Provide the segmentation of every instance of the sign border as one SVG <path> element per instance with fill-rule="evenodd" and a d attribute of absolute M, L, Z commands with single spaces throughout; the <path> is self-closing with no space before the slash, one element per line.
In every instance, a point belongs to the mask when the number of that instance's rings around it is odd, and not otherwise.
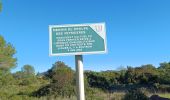
<path fill-rule="evenodd" d="M 99 23 L 90 23 L 76 24 L 68 24 L 54 25 L 49 25 L 49 56 L 65 56 L 78 55 L 82 55 L 97 54 L 104 54 L 108 53 L 107 44 L 106 28 L 106 23 L 105 22 L 101 22 Z M 94 24 L 104 24 L 104 33 L 105 37 L 104 38 L 104 42 L 105 50 L 103 51 L 98 51 L 84 52 L 77 52 L 67 53 L 63 53 L 53 54 L 52 51 L 52 30 L 50 30 L 54 27 L 65 27 L 80 26 L 89 26 Z"/>

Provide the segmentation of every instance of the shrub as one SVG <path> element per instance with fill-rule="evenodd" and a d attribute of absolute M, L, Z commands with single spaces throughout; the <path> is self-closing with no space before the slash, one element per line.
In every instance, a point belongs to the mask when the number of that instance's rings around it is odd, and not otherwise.
<path fill-rule="evenodd" d="M 145 94 L 138 90 L 131 90 L 124 96 L 123 100 L 149 100 L 149 99 Z"/>

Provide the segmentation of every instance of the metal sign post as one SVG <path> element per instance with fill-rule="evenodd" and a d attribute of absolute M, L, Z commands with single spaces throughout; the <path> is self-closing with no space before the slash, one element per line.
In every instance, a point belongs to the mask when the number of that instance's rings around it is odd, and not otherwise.
<path fill-rule="evenodd" d="M 107 52 L 106 41 L 106 32 L 105 23 L 93 23 L 89 24 L 76 24 L 58 25 L 50 25 L 49 28 L 49 52 L 50 56 L 56 56 L 71 55 L 75 55 L 76 73 L 76 78 L 77 96 L 77 100 L 85 100 L 84 84 L 83 65 L 83 59 L 82 55 L 85 54 L 96 54 L 105 53 Z"/>
<path fill-rule="evenodd" d="M 83 65 L 83 59 L 82 55 L 75 55 L 75 59 L 76 69 L 76 81 L 77 95 L 77 100 L 85 100 L 84 85 L 84 80 Z"/>

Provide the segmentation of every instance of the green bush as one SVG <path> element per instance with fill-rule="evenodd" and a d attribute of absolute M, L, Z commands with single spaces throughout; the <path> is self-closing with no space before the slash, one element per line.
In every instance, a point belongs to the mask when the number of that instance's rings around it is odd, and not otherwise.
<path fill-rule="evenodd" d="M 149 100 L 149 99 L 145 94 L 138 90 L 131 90 L 127 93 L 126 94 L 123 99 L 124 100 Z"/>

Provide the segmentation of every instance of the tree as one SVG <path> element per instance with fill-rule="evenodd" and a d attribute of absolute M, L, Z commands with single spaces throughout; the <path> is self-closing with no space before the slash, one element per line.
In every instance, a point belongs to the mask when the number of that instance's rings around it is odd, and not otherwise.
<path fill-rule="evenodd" d="M 125 74 L 125 80 L 127 84 L 131 84 L 136 83 L 135 76 L 135 69 L 130 66 L 127 66 L 127 70 Z"/>
<path fill-rule="evenodd" d="M 24 65 L 21 69 L 21 71 L 16 71 L 18 72 L 13 73 L 13 77 L 16 79 L 17 83 L 16 84 L 22 85 L 26 86 L 27 85 L 35 84 L 37 81 L 37 79 L 35 75 L 35 71 L 33 66 L 26 64 L 28 65 Z"/>
<path fill-rule="evenodd" d="M 29 65 L 24 65 L 21 70 L 22 70 L 23 73 L 29 76 L 30 75 L 35 75 L 35 71 L 33 66 Z"/>
<path fill-rule="evenodd" d="M 158 67 L 158 69 L 160 72 L 161 79 L 162 81 L 161 82 L 165 84 L 170 84 L 170 72 L 169 74 L 170 70 L 170 61 L 169 63 L 165 62 L 164 63 L 160 63 L 160 67 Z"/>
<path fill-rule="evenodd" d="M 33 66 L 26 64 L 28 65 L 24 65 L 21 69 L 21 72 L 18 72 L 18 79 L 20 75 L 22 75 L 20 85 L 28 85 L 33 84 L 37 82 L 37 80 L 35 76 L 35 71 Z"/>
<path fill-rule="evenodd" d="M 4 69 L 7 70 L 14 67 L 15 65 L 16 67 L 16 63 L 17 59 L 13 57 L 16 52 L 15 48 L 9 43 L 6 43 L 6 42 L 2 36 L 0 34 L 0 69 Z"/>
<path fill-rule="evenodd" d="M 49 70 L 48 71 L 47 78 L 48 76 L 51 80 L 51 83 L 47 85 L 44 87 L 40 88 L 37 92 L 33 93 L 34 95 L 40 97 L 38 96 L 53 95 L 56 97 L 58 96 L 69 97 L 69 98 L 74 95 L 75 95 L 75 88 L 74 75 L 74 71 L 63 62 L 59 61 L 52 65 L 54 66 Z"/>
<path fill-rule="evenodd" d="M 52 82 L 51 86 L 55 89 L 57 89 L 54 91 L 58 92 L 57 94 L 64 97 L 67 96 L 69 97 L 74 94 L 74 89 L 73 85 L 74 73 L 72 69 L 66 65 L 65 64 L 64 62 L 59 62 L 61 61 L 57 62 L 54 64 L 53 65 L 52 69 L 54 74 L 52 76 Z"/>
<path fill-rule="evenodd" d="M 90 71 L 92 72 L 86 72 L 85 75 L 87 77 L 87 81 L 88 81 L 90 87 L 99 88 L 100 88 L 105 91 L 107 91 L 111 89 L 111 84 L 112 86 L 113 79 L 115 79 L 115 75 L 117 75 L 113 72 L 108 71 L 102 72 L 94 72 Z"/>
<path fill-rule="evenodd" d="M 143 65 L 139 67 L 136 67 L 135 70 L 135 80 L 138 82 L 136 83 L 148 85 L 151 84 L 149 85 L 159 82 L 158 79 L 159 81 L 159 73 L 157 69 L 152 65 L 150 64 L 146 64 L 148 65 Z"/>
<path fill-rule="evenodd" d="M 35 71 L 33 66 L 26 64 L 28 65 L 24 65 L 21 69 L 21 71 L 16 71 L 18 72 L 13 73 L 14 78 L 18 80 L 30 80 L 35 78 Z"/>
<path fill-rule="evenodd" d="M 7 86 L 15 83 L 14 79 L 12 75 L 9 71 L 0 70 L 0 88 L 4 86 Z"/>
<path fill-rule="evenodd" d="M 2 4 L 1 0 L 0 1 L 0 13 L 2 10 Z"/>
<path fill-rule="evenodd" d="M 23 73 L 20 71 L 16 71 L 18 72 L 13 73 L 14 78 L 18 80 L 22 79 L 23 77 Z"/>

